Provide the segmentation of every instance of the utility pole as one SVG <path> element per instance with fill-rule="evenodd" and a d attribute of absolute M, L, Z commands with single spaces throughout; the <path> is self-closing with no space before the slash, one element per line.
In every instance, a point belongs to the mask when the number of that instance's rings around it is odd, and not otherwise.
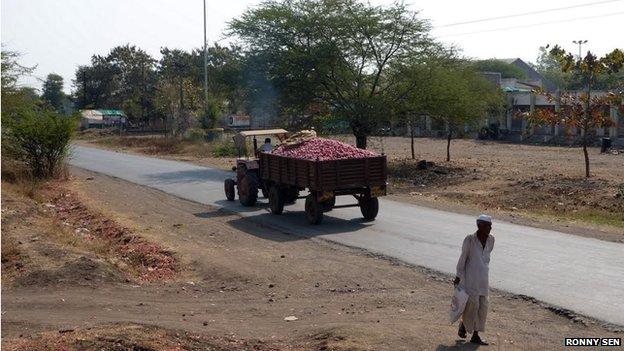
<path fill-rule="evenodd" d="M 204 108 L 205 112 L 207 110 L 208 102 L 208 92 L 207 69 L 207 52 L 206 23 L 206 0 L 203 0 L 203 15 L 204 23 L 203 21 L 204 26 L 203 31 L 204 29 L 204 43 L 203 47 L 204 55 Z"/>
<path fill-rule="evenodd" d="M 574 40 L 573 43 L 578 45 L 579 49 L 579 60 L 583 59 L 582 58 L 582 45 L 588 42 L 588 40 Z"/>

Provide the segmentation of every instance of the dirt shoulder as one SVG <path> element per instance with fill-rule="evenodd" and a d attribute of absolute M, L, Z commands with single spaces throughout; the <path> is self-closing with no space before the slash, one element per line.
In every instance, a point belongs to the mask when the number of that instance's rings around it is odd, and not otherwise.
<path fill-rule="evenodd" d="M 616 154 L 600 154 L 598 148 L 590 148 L 592 179 L 584 179 L 582 154 L 580 148 L 510 144 L 469 140 L 454 140 L 451 147 L 452 162 L 445 162 L 445 140 L 422 138 L 415 139 L 416 158 L 411 160 L 410 139 L 397 137 L 371 137 L 368 148 L 388 155 L 389 177 L 388 194 L 391 199 L 449 211 L 473 214 L 487 212 L 507 221 L 615 242 L 624 242 L 624 152 Z M 214 148 L 220 144 L 185 141 L 174 142 L 158 136 L 114 137 L 85 139 L 79 142 L 85 145 L 188 162 L 199 165 L 228 170 L 234 163 L 234 157 L 214 157 Z M 333 136 L 333 138 L 352 143 L 352 136 Z"/>
<path fill-rule="evenodd" d="M 67 349 L 80 349 L 78 341 L 96 346 L 81 349 L 110 348 L 119 343 L 135 340 L 137 345 L 151 345 L 165 335 L 163 343 L 180 338 L 183 349 L 203 349 L 192 345 L 216 345 L 213 349 L 240 349 L 223 342 L 230 340 L 236 345 L 246 345 L 247 349 L 355 350 L 474 349 L 456 338 L 456 327 L 447 323 L 447 311 L 452 290 L 449 277 L 318 239 L 293 236 L 248 221 L 232 213 L 176 198 L 158 191 L 109 177 L 75 169 L 72 190 L 90 207 L 151 242 L 156 242 L 171 249 L 188 268 L 182 279 L 163 282 L 117 282 L 100 281 L 92 285 L 3 286 L 3 346 L 11 350 L 62 335 Z M 594 320 L 555 309 L 549 309 L 531 300 L 496 291 L 491 294 L 486 336 L 494 343 L 493 348 L 527 350 L 560 349 L 565 336 L 622 336 Z M 11 231 L 3 222 L 3 228 L 18 241 L 28 233 Z M 16 205 L 3 201 L 3 216 Z M 200 337 L 206 344 L 189 344 Z M 294 316 L 297 320 L 288 322 L 284 318 Z"/>

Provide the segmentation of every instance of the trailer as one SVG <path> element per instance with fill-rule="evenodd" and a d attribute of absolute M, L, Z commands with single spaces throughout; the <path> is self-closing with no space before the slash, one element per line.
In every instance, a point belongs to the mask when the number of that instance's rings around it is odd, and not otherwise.
<path fill-rule="evenodd" d="M 314 161 L 276 155 L 269 153 L 260 153 L 259 158 L 260 177 L 268 190 L 270 210 L 274 214 L 281 214 L 285 204 L 292 203 L 301 198 L 305 198 L 305 210 L 308 221 L 312 224 L 318 224 L 322 222 L 323 214 L 334 209 L 350 207 L 359 207 L 365 220 L 374 220 L 378 213 L 379 207 L 378 197 L 386 195 L 387 164 L 386 156 L 378 156 L 353 159 L 321 160 Z M 358 203 L 343 205 L 336 205 L 336 196 L 353 196 Z M 310 193 L 304 197 L 299 197 L 299 192 L 307 189 Z"/>
<path fill-rule="evenodd" d="M 282 213 L 286 204 L 293 204 L 299 199 L 305 199 L 305 211 L 308 222 L 312 224 L 321 224 L 324 213 L 340 208 L 359 207 L 365 220 L 375 220 L 379 210 L 378 197 L 386 195 L 387 161 L 385 155 L 348 159 L 326 160 L 309 160 L 266 153 L 255 153 L 254 157 L 239 158 L 235 167 L 236 179 L 226 179 L 224 183 L 226 198 L 233 202 L 237 193 L 242 206 L 255 206 L 260 190 L 264 197 L 268 197 L 271 213 L 277 215 Z M 270 134 L 277 135 L 282 141 L 285 130 L 269 130 L 267 131 L 248 131 L 239 133 L 234 139 L 240 145 L 246 137 L 253 137 Z M 356 203 L 336 206 L 336 196 L 354 196 Z M 304 196 L 298 195 L 307 189 L 310 193 Z M 254 142 L 255 149 L 258 143 Z"/>

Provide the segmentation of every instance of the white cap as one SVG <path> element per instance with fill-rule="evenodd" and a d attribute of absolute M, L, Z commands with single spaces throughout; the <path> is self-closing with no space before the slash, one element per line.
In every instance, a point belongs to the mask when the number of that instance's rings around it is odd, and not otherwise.
<path fill-rule="evenodd" d="M 491 216 L 483 214 L 481 214 L 477 219 L 477 221 L 481 221 L 485 222 L 492 223 L 492 219 Z"/>

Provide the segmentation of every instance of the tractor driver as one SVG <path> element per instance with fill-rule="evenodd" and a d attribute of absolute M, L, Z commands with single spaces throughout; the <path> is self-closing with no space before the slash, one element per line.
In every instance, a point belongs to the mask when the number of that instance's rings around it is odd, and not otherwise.
<path fill-rule="evenodd" d="M 258 152 L 271 152 L 272 148 L 271 143 L 271 138 L 267 138 L 269 137 L 265 138 L 264 143 L 259 149 L 258 147 Z"/>

